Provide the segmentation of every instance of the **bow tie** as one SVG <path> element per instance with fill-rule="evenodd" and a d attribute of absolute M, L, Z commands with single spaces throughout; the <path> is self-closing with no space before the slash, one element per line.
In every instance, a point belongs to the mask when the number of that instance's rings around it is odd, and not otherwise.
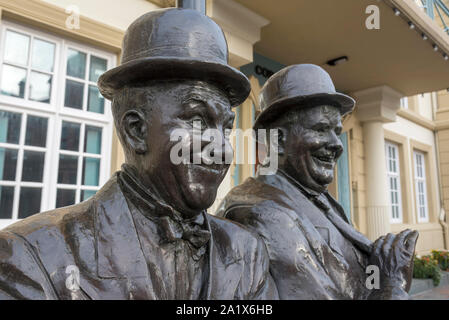
<path fill-rule="evenodd" d="M 192 244 L 196 248 L 200 248 L 207 244 L 210 239 L 210 232 L 201 228 L 204 223 L 204 218 L 202 214 L 200 214 L 192 221 L 179 219 L 175 220 L 172 219 L 168 216 L 164 216 L 159 219 L 159 227 L 161 234 L 162 238 L 167 242 L 174 242 L 181 239 L 185 240 Z"/>

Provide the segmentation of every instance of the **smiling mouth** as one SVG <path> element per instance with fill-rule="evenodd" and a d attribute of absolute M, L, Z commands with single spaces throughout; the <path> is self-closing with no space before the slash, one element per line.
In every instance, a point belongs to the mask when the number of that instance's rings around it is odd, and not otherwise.
<path fill-rule="evenodd" d="M 324 155 L 314 155 L 312 156 L 317 162 L 323 166 L 328 167 L 333 167 L 333 166 L 335 163 L 335 155 L 333 152 L 332 154 Z"/>

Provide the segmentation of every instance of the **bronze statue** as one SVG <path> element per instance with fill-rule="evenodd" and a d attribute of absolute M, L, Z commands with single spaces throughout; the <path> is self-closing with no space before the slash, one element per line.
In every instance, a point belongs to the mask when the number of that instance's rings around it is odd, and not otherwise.
<path fill-rule="evenodd" d="M 103 187 L 93 198 L 76 205 L 38 214 L 16 223 L 0 231 L 0 297 L 4 299 L 276 299 L 278 295 L 273 281 L 269 274 L 269 261 L 264 243 L 239 224 L 206 214 L 206 210 L 215 200 L 217 189 L 228 169 L 229 164 L 205 164 L 185 163 L 175 164 L 171 161 L 170 150 L 177 141 L 171 141 L 171 134 L 177 129 L 193 132 L 193 121 L 198 120 L 204 129 L 211 128 L 219 132 L 219 145 L 224 147 L 216 150 L 214 156 L 223 157 L 233 150 L 223 131 L 232 128 L 234 116 L 231 107 L 241 104 L 249 94 L 250 84 L 244 75 L 227 64 L 228 50 L 223 32 L 215 22 L 197 11 L 172 8 L 150 12 L 137 19 L 128 29 L 124 39 L 121 65 L 103 74 L 98 83 L 101 93 L 111 101 L 116 129 L 125 151 L 126 163 Z M 192 143 L 193 137 L 188 135 L 186 144 Z"/>
<path fill-rule="evenodd" d="M 281 299 L 407 299 L 412 278 L 413 256 L 418 232 L 407 230 L 397 235 L 389 234 L 380 238 L 373 243 L 351 226 L 341 206 L 327 193 L 327 187 L 333 180 L 334 167 L 343 150 L 339 136 L 342 129 L 342 116 L 352 111 L 355 101 L 348 96 L 336 92 L 330 76 L 320 67 L 308 64 L 288 66 L 272 76 L 261 90 L 261 113 L 255 123 L 254 129 L 278 129 L 277 141 L 266 141 L 267 145 L 274 143 L 278 145 L 278 171 L 272 175 L 258 175 L 254 178 L 249 178 L 242 184 L 234 188 L 226 197 L 218 214 L 241 223 L 257 232 L 265 242 L 270 256 L 270 271 L 276 283 Z M 379 268 L 380 288 L 372 288 L 366 285 L 367 276 L 366 269 L 370 264 Z"/>

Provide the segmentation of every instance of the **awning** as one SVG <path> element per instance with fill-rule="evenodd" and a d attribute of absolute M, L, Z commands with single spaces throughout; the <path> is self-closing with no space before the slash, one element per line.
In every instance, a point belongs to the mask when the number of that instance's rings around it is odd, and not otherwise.
<path fill-rule="evenodd" d="M 313 63 L 323 66 L 331 75 L 339 91 L 352 92 L 382 85 L 387 85 L 407 96 L 449 88 L 449 60 L 444 60 L 444 54 L 449 55 L 449 36 L 415 4 L 413 0 L 394 0 L 376 1 L 354 0 L 236 0 L 243 5 L 271 21 L 270 25 L 263 27 L 261 39 L 255 46 L 256 52 L 285 65 L 301 63 Z M 364 24 L 369 15 L 365 11 L 368 5 L 377 5 L 380 11 L 380 29 L 368 30 Z M 333 67 L 327 66 L 326 61 L 346 55 L 349 61 Z M 396 15 L 393 8 L 400 10 L 400 15 Z M 422 33 L 426 34 L 428 40 L 423 40 Z M 410 21 L 415 28 L 410 28 Z"/>

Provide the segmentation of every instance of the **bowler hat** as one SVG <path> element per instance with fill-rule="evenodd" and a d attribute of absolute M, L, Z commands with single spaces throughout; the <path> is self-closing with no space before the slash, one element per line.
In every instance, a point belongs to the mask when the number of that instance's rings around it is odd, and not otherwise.
<path fill-rule="evenodd" d="M 200 12 L 188 9 L 170 8 L 148 12 L 132 23 L 127 30 L 123 40 L 121 65 L 106 72 L 98 79 L 98 86 L 101 94 L 108 99 L 112 100 L 114 93 L 125 85 L 144 82 L 148 80 L 167 80 L 176 79 L 183 80 L 187 79 L 204 81 L 214 84 L 226 93 L 232 106 L 240 105 L 248 97 L 250 90 L 250 84 L 247 78 L 239 71 L 228 65 L 228 48 L 224 34 L 220 27 L 212 20 Z"/>
<path fill-rule="evenodd" d="M 319 66 L 311 64 L 299 64 L 289 66 L 279 71 L 269 78 L 262 88 L 260 95 L 260 107 L 262 111 L 256 120 L 254 127 L 256 129 L 261 127 L 264 123 L 277 117 L 290 108 L 301 108 L 323 104 L 329 104 L 337 107 L 343 116 L 354 109 L 355 103 L 354 99 L 346 95 L 336 92 L 334 85 L 331 78 L 327 72 Z"/>

